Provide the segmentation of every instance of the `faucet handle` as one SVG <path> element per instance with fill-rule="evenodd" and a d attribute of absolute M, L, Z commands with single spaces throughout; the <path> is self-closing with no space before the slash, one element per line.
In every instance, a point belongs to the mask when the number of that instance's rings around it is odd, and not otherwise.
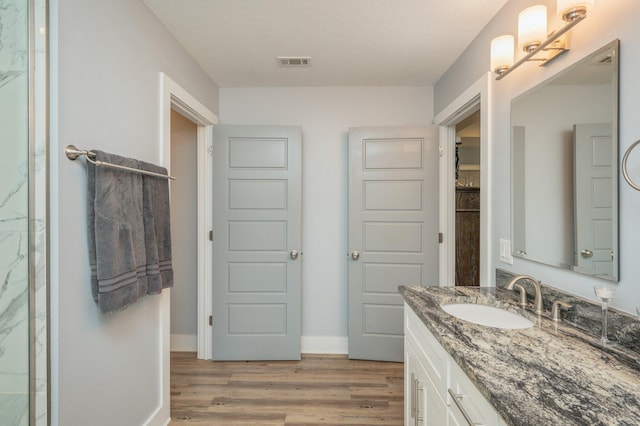
<path fill-rule="evenodd" d="M 527 304 L 527 296 L 525 288 L 520 284 L 515 284 L 513 287 L 519 291 L 519 305 L 524 309 L 526 308 Z"/>
<path fill-rule="evenodd" d="M 551 317 L 553 321 L 560 321 L 560 312 L 561 308 L 569 309 L 573 307 L 573 306 L 565 302 L 560 300 L 557 300 L 552 303 Z"/>

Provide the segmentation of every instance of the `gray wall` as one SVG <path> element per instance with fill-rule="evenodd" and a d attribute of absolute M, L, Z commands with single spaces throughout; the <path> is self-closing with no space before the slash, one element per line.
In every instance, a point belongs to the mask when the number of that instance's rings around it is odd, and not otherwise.
<path fill-rule="evenodd" d="M 72 143 L 81 148 L 93 148 L 158 163 L 160 151 L 160 72 L 164 72 L 212 111 L 218 111 L 218 88 L 146 7 L 139 0 L 52 0 L 51 127 L 51 261 L 52 348 L 51 357 L 53 425 L 142 425 L 151 417 L 153 425 L 168 419 L 152 417 L 168 409 L 168 402 L 161 399 L 163 314 L 166 310 L 167 292 L 146 298 L 124 311 L 109 315 L 101 315 L 91 296 L 86 227 L 86 172 L 83 161 L 72 162 L 63 157 L 63 146 Z"/>
<path fill-rule="evenodd" d="M 571 51 L 545 68 L 532 63 L 523 65 L 502 80 L 493 82 L 490 92 L 491 137 L 489 152 L 493 175 L 490 183 L 494 196 L 492 202 L 492 234 L 489 239 L 494 255 L 492 265 L 511 271 L 530 274 L 550 285 L 594 300 L 592 287 L 605 281 L 516 258 L 513 266 L 497 261 L 498 239 L 510 239 L 511 232 L 510 201 L 510 130 L 509 109 L 511 100 L 557 72 L 617 38 L 621 41 L 620 72 L 620 159 L 628 146 L 640 137 L 640 122 L 637 118 L 640 107 L 640 39 L 637 23 L 640 18 L 640 10 L 636 0 L 620 0 L 613 2 L 598 1 L 585 21 L 576 26 L 571 33 Z M 550 16 L 549 30 L 557 28 L 559 20 L 555 16 L 556 1 L 511 0 L 485 28 L 434 87 L 436 113 L 442 110 L 464 90 L 489 70 L 489 48 L 491 39 L 505 33 L 516 34 L 518 13 L 526 7 L 539 3 L 547 4 Z M 640 195 L 620 179 L 620 280 L 613 306 L 635 313 L 635 307 L 640 305 L 640 286 L 635 278 L 640 275 L 640 266 L 634 255 L 640 247 L 637 237 L 640 233 L 640 223 L 637 219 L 637 213 L 640 209 Z M 630 173 L 640 181 L 640 154 L 630 160 Z"/>

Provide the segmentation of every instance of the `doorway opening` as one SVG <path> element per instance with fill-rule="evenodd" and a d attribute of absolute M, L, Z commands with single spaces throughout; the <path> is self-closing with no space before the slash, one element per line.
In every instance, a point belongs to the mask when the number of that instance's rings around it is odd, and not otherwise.
<path fill-rule="evenodd" d="M 171 115 L 171 170 L 173 175 L 179 177 L 171 185 L 172 260 L 174 276 L 174 285 L 171 291 L 170 310 L 170 351 L 197 352 L 197 272 L 198 268 L 197 219 L 197 124 L 173 109 Z"/>
<path fill-rule="evenodd" d="M 492 246 L 488 240 L 491 233 L 491 189 L 489 185 L 491 178 L 490 158 L 491 142 L 490 114 L 489 110 L 492 79 L 491 73 L 488 73 L 467 89 L 435 117 L 434 124 L 439 125 L 440 172 L 439 181 L 439 227 L 440 231 L 439 270 L 439 282 L 441 286 L 454 285 L 469 285 L 492 286 L 491 270 Z M 467 193 L 477 191 L 477 200 L 469 208 L 461 207 L 464 213 L 476 214 L 474 229 L 479 229 L 479 235 L 475 254 L 459 253 L 458 249 L 462 250 L 462 245 L 457 243 L 457 237 L 466 242 L 469 238 L 463 233 L 456 235 L 456 198 L 460 188 L 476 188 L 480 189 L 466 189 Z M 461 143 L 458 147 L 459 160 L 462 155 L 461 149 L 464 145 L 466 136 L 470 138 L 469 143 L 469 164 L 463 167 L 459 162 L 456 168 L 456 142 L 459 137 Z M 473 260 L 471 270 L 475 278 L 461 278 L 456 282 L 456 267 L 460 262 Z"/>
<path fill-rule="evenodd" d="M 478 104 L 478 109 L 455 125 L 456 140 L 455 145 L 455 242 L 455 286 L 479 286 L 480 280 L 480 229 L 481 215 L 480 194 L 481 190 L 480 183 L 481 167 L 480 163 L 481 139 L 480 109 Z"/>
<path fill-rule="evenodd" d="M 211 185 L 212 165 L 211 160 L 212 128 L 218 121 L 217 116 L 185 90 L 162 72 L 160 76 L 161 100 L 160 115 L 160 163 L 171 172 L 171 150 L 172 146 L 171 123 L 172 112 L 176 112 L 196 125 L 196 155 L 193 161 L 196 165 L 197 183 L 197 217 L 196 221 L 197 261 L 197 292 L 198 296 L 196 313 L 198 358 L 205 359 L 210 358 L 211 348 L 211 333 L 209 332 L 207 319 L 210 311 L 211 279 L 211 247 L 207 231 L 211 229 L 212 213 Z M 159 407 L 148 423 L 163 423 L 170 418 L 170 361 L 171 321 L 170 317 L 171 291 L 163 293 L 162 305 L 159 314 L 160 327 L 162 339 L 162 347 L 160 357 L 161 403 Z"/>

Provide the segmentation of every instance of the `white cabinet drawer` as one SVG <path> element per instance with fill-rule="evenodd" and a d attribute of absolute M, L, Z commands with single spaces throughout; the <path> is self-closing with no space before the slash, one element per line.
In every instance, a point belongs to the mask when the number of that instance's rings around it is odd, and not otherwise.
<path fill-rule="evenodd" d="M 443 401 L 447 401 L 447 396 L 449 369 L 449 355 L 417 316 L 411 308 L 405 305 L 406 318 L 405 329 L 405 335 L 413 340 L 417 350 L 424 356 L 421 360 L 424 367 L 427 373 L 431 379 L 435 388 Z"/>

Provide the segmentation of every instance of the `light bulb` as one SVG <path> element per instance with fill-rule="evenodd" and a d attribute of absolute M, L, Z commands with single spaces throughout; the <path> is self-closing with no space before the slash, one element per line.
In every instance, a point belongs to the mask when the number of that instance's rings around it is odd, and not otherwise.
<path fill-rule="evenodd" d="M 490 55 L 491 70 L 499 74 L 504 73 L 514 62 L 514 37 L 511 35 L 503 35 L 493 39 L 491 42 L 491 57 Z"/>
<path fill-rule="evenodd" d="M 547 38 L 547 8 L 543 5 L 537 5 L 525 9 L 521 11 L 518 17 L 518 47 L 526 52 L 530 52 L 539 47 L 542 42 Z"/>

